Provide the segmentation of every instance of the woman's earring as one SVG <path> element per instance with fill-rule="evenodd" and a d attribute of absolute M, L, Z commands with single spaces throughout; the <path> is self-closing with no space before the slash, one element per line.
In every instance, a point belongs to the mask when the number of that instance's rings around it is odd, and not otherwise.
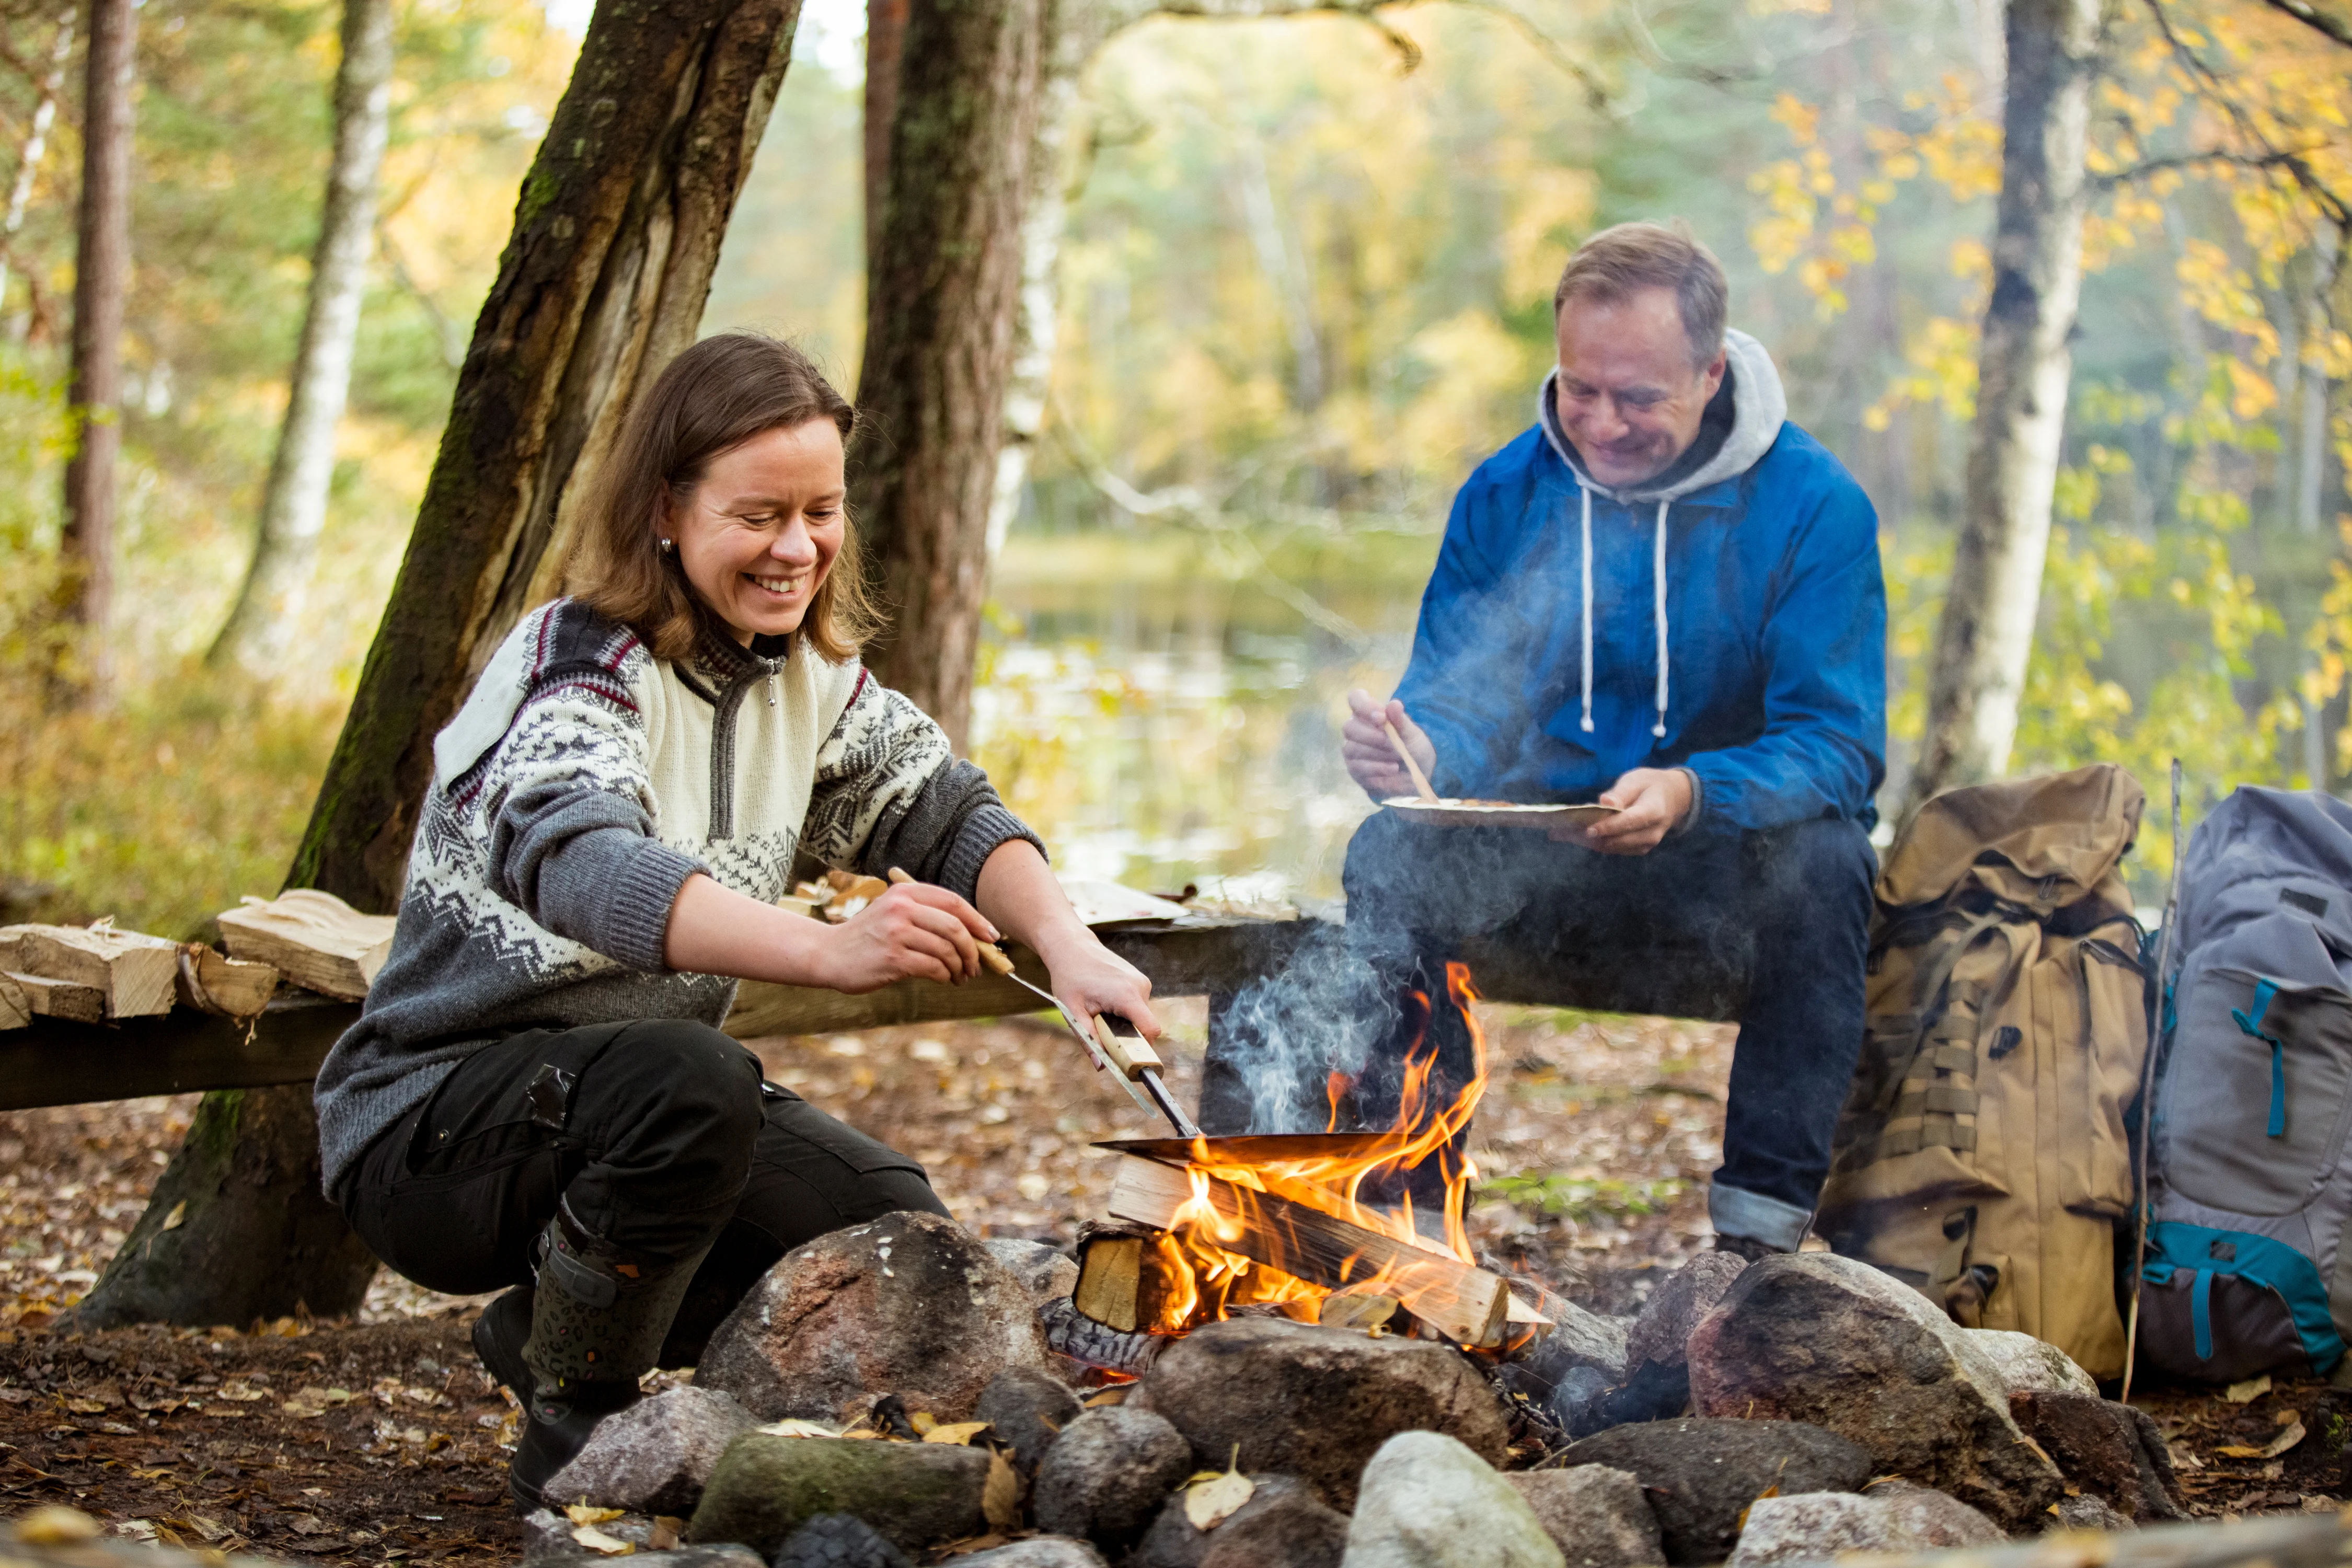
<path fill-rule="evenodd" d="M 675 547 L 674 540 L 666 537 L 659 540 L 659 548 L 666 552 L 674 551 Z"/>

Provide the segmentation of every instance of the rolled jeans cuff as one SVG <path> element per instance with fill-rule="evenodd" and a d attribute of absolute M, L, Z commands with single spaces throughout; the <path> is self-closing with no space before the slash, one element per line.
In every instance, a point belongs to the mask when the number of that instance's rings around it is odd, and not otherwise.
<path fill-rule="evenodd" d="M 1812 1215 L 1811 1209 L 1717 1182 L 1710 1184 L 1708 1202 L 1710 1218 L 1717 1234 L 1745 1237 L 1788 1253 L 1798 1250 Z"/>

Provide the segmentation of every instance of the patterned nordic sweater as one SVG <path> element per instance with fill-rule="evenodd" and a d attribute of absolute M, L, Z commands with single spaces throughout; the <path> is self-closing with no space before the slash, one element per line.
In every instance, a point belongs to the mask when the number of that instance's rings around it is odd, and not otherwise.
<path fill-rule="evenodd" d="M 661 959 L 667 916 L 680 885 L 696 870 L 763 902 L 786 893 L 796 852 L 877 876 L 893 865 L 971 898 L 982 861 L 1008 838 L 1037 839 L 1004 808 L 979 768 L 953 757 L 942 731 L 907 699 L 872 680 L 859 664 L 833 665 L 784 639 L 758 638 L 749 651 L 712 633 L 683 664 L 656 659 L 628 629 L 566 598 L 529 615 L 500 647 L 457 717 L 436 737 L 435 779 L 418 826 L 391 953 L 355 1024 L 330 1052 L 314 1086 L 326 1192 L 334 1196 L 369 1142 L 432 1092 L 457 1062 L 485 1044 L 524 1028 L 668 1016 L 719 1024 L 734 999 L 733 979 L 667 970 Z"/>

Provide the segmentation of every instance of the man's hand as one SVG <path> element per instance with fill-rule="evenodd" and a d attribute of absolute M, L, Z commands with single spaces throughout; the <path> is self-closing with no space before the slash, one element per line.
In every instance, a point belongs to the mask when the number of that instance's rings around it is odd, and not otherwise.
<path fill-rule="evenodd" d="M 1382 729 L 1383 719 L 1394 726 L 1425 774 L 1433 773 L 1436 765 L 1433 746 L 1423 731 L 1408 718 L 1401 701 L 1391 699 L 1383 704 L 1359 688 L 1347 694 L 1351 711 L 1342 729 L 1342 759 L 1349 776 L 1376 799 L 1417 794 L 1416 788 Z"/>
<path fill-rule="evenodd" d="M 1690 777 L 1683 769 L 1640 769 L 1630 770 L 1599 797 L 1600 804 L 1622 807 L 1620 811 L 1584 828 L 1570 830 L 1565 837 L 1600 853 L 1633 856 L 1648 853 L 1689 814 L 1694 797 Z"/>

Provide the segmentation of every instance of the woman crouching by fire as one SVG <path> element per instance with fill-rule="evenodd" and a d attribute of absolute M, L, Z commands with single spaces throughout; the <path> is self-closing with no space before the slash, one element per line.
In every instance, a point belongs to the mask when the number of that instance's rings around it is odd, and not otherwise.
<path fill-rule="evenodd" d="M 456 719 L 440 733 L 392 951 L 357 1023 L 328 1057 L 315 1089 L 326 1188 L 381 1259 L 428 1289 L 468 1295 L 503 1289 L 473 1332 L 483 1363 L 527 1407 L 509 1489 L 528 1507 L 603 1416 L 633 1402 L 647 1368 L 691 1364 L 720 1320 L 781 1255 L 814 1237 L 898 1210 L 946 1213 L 918 1163 L 768 1082 L 751 1053 L 719 1031 L 740 977 L 863 993 L 910 976 L 958 982 L 982 973 L 976 942 L 1007 934 L 1037 951 L 1070 1008 L 1124 1014 L 1153 1036 L 1148 981 L 1098 942 L 1071 910 L 1034 836 L 914 704 L 868 678 L 856 652 L 870 619 L 845 505 L 844 454 L 854 411 L 799 351 L 759 335 L 709 338 L 680 354 L 635 407 L 581 518 L 582 554 L 567 596 L 527 616 L 502 645 Z M 798 854 L 877 877 L 898 867 L 914 876 L 836 927 L 779 908 Z"/>

